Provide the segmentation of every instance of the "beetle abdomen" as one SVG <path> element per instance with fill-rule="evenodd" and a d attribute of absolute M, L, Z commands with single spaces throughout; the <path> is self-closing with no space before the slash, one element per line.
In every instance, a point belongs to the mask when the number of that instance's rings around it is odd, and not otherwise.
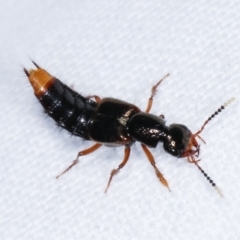
<path fill-rule="evenodd" d="M 97 105 L 97 103 L 93 101 L 87 99 L 75 92 L 70 88 L 61 82 L 57 79 L 55 79 L 53 84 L 39 99 L 39 100 L 44 108 L 46 113 L 54 119 L 56 123 L 74 135 L 81 137 L 85 139 L 89 139 L 89 138 L 86 126 L 88 121 L 91 117 Z"/>
<path fill-rule="evenodd" d="M 36 96 L 42 105 L 46 113 L 55 120 L 56 123 L 68 131 L 72 134 L 83 138 L 89 141 L 89 135 L 87 129 L 87 123 L 91 117 L 95 110 L 98 104 L 95 102 L 82 96 L 64 84 L 59 80 L 52 76 L 46 71 L 35 64 L 38 68 L 35 70 L 31 70 L 28 72 L 25 68 L 24 70 L 34 90 Z"/>

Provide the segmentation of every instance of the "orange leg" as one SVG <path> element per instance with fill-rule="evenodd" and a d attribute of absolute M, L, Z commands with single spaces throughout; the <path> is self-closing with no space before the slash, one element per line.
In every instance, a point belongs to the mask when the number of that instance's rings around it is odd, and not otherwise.
<path fill-rule="evenodd" d="M 100 103 L 101 102 L 101 98 L 99 96 L 95 95 L 90 95 L 86 97 L 87 99 L 94 98 L 97 103 Z"/>
<path fill-rule="evenodd" d="M 151 94 L 150 98 L 149 98 L 147 107 L 145 112 L 146 112 L 148 113 L 151 109 L 153 102 L 153 98 L 155 95 L 157 91 L 157 88 L 163 80 L 169 76 L 171 74 L 168 74 L 164 76 L 157 84 L 152 87 Z"/>
<path fill-rule="evenodd" d="M 163 185 L 168 188 L 169 191 L 171 191 L 168 184 L 167 180 L 165 179 L 163 175 L 159 170 L 157 167 L 153 156 L 149 150 L 145 145 L 141 144 L 143 150 L 151 164 L 154 168 L 156 174 L 158 178 Z"/>
<path fill-rule="evenodd" d="M 60 174 L 57 176 L 56 177 L 57 179 L 68 171 L 79 162 L 79 157 L 89 154 L 95 151 L 103 145 L 101 144 L 97 143 L 95 144 L 91 147 L 80 152 L 78 154 L 76 158 L 71 165 L 67 168 Z"/>
<path fill-rule="evenodd" d="M 125 147 L 124 156 L 124 158 L 120 165 L 119 165 L 117 169 L 113 169 L 111 172 L 109 180 L 106 188 L 104 192 L 105 193 L 107 193 L 107 191 L 109 187 L 112 180 L 113 176 L 117 174 L 120 170 L 121 169 L 125 166 L 129 158 L 130 154 L 130 152 L 131 148 L 127 147 Z"/>

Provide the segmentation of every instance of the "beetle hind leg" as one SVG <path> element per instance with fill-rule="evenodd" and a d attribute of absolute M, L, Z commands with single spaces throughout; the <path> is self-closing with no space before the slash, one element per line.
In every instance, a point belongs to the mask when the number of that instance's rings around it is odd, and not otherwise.
<path fill-rule="evenodd" d="M 95 144 L 91 147 L 84 150 L 78 153 L 77 157 L 76 158 L 70 166 L 65 169 L 62 173 L 55 177 L 58 179 L 61 176 L 67 172 L 74 166 L 79 162 L 79 157 L 82 156 L 89 154 L 95 151 L 103 145 L 98 143 L 96 144 Z"/>
<path fill-rule="evenodd" d="M 99 103 L 101 102 L 101 98 L 99 96 L 95 95 L 90 95 L 85 97 L 88 99 L 89 99 L 93 98 L 97 103 Z"/>

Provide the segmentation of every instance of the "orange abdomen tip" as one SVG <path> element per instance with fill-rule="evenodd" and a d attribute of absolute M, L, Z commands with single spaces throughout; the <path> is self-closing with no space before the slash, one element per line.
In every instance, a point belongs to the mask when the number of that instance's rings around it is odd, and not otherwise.
<path fill-rule="evenodd" d="M 38 68 L 36 70 L 30 69 L 28 72 L 24 67 L 24 71 L 28 78 L 34 90 L 34 92 L 37 97 L 41 97 L 52 85 L 53 83 L 55 78 L 51 75 L 45 70 L 41 68 L 36 64 L 33 61 L 34 65 Z"/>

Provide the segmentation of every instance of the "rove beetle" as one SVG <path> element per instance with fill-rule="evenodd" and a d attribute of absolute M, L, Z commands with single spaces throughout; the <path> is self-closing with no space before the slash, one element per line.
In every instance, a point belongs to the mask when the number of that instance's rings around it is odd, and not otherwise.
<path fill-rule="evenodd" d="M 106 193 L 114 176 L 126 165 L 130 155 L 131 147 L 136 141 L 140 143 L 143 150 L 154 169 L 157 176 L 161 183 L 170 190 L 169 186 L 167 181 L 157 167 L 153 156 L 148 148 L 154 148 L 161 142 L 165 151 L 175 157 L 180 158 L 187 158 L 189 163 L 194 163 L 216 190 L 221 194 L 220 190 L 213 181 L 199 165 L 199 160 L 200 146 L 196 139 L 198 138 L 206 143 L 199 135 L 210 120 L 214 117 L 235 99 L 232 98 L 224 104 L 207 119 L 199 130 L 194 135 L 185 125 L 179 124 L 172 124 L 166 127 L 163 115 L 157 116 L 149 113 L 153 102 L 153 98 L 156 93 L 158 87 L 161 83 L 169 74 L 163 77 L 157 84 L 152 87 L 151 94 L 145 112 L 141 111 L 137 106 L 121 100 L 113 98 L 101 98 L 95 95 L 85 97 L 76 92 L 51 75 L 32 60 L 37 70 L 29 70 L 23 69 L 33 88 L 35 95 L 42 105 L 46 113 L 55 120 L 56 124 L 65 129 L 73 135 L 96 142 L 92 147 L 79 152 L 76 158 L 70 166 L 55 178 L 58 178 L 69 170 L 79 162 L 79 157 L 89 154 L 97 150 L 103 145 L 112 147 L 119 146 L 125 146 L 124 157 L 118 168 L 112 170 L 110 176 L 105 192 Z"/>

